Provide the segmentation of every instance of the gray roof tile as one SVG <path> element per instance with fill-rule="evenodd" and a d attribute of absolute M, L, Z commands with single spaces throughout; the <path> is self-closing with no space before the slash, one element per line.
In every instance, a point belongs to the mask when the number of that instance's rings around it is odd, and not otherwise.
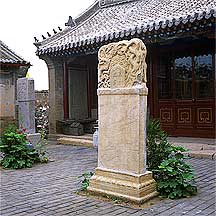
<path fill-rule="evenodd" d="M 30 62 L 25 61 L 23 58 L 18 55 L 13 51 L 5 44 L 0 40 L 0 63 L 9 64 L 17 64 L 30 65 Z"/>
<path fill-rule="evenodd" d="M 37 54 L 39 55 L 45 53 L 53 52 L 59 50 L 63 50 L 67 47 L 71 48 L 93 43 L 94 41 L 98 42 L 114 38 L 123 37 L 124 35 L 135 34 L 136 30 L 146 32 L 147 30 L 151 31 L 155 29 L 164 28 L 178 25 L 181 23 L 193 22 L 204 18 L 208 19 L 212 16 L 216 17 L 216 0 L 137 0 L 130 0 L 132 1 L 125 0 L 124 4 L 121 0 L 112 0 L 114 1 L 107 0 L 108 3 L 100 7 L 98 0 L 83 14 L 74 21 L 78 24 L 75 28 L 67 27 L 61 32 L 37 44 Z M 117 3 L 110 6 L 109 2 Z"/>

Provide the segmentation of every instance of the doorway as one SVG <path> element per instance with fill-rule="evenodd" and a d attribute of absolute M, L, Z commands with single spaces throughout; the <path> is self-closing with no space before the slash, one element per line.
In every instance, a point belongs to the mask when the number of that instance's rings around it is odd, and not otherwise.
<path fill-rule="evenodd" d="M 175 50 L 160 54 L 159 59 L 159 63 L 157 72 L 158 80 L 158 100 L 159 104 L 158 115 L 160 119 L 162 127 L 165 130 L 171 135 L 176 136 L 209 137 L 215 137 L 215 58 L 215 54 L 212 48 L 198 46 L 200 47 L 192 47 L 185 49 Z"/>

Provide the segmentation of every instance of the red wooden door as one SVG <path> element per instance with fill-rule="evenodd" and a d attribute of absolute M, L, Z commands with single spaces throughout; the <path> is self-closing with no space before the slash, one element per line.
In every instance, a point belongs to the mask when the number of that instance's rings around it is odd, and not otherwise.
<path fill-rule="evenodd" d="M 162 128 L 167 131 L 170 135 L 177 136 L 211 137 L 215 137 L 215 76 L 214 65 L 215 67 L 215 54 L 211 51 L 207 50 L 203 51 L 199 49 L 190 49 L 190 50 L 172 53 L 171 55 L 161 55 L 160 57 L 158 69 L 158 86 L 159 110 L 158 115 L 160 118 Z"/>

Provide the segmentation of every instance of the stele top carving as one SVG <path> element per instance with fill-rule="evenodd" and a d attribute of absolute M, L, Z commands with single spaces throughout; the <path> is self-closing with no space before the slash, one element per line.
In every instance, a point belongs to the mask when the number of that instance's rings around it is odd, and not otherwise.
<path fill-rule="evenodd" d="M 99 61 L 98 68 L 98 81 L 99 79 L 98 88 L 125 88 L 134 86 L 138 84 L 145 83 L 147 82 L 146 77 L 146 72 L 147 66 L 145 60 L 147 52 L 146 48 L 143 42 L 139 39 L 134 38 L 129 41 L 126 40 L 102 46 L 99 50 L 98 57 Z"/>

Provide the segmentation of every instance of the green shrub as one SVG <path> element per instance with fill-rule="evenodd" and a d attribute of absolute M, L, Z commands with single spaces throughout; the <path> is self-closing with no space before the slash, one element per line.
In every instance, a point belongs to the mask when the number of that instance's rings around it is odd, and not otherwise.
<path fill-rule="evenodd" d="M 17 126 L 14 124 L 9 124 L 4 130 L 2 136 L 6 133 L 14 132 L 15 134 L 17 131 Z"/>
<path fill-rule="evenodd" d="M 196 186 L 191 183 L 194 181 L 194 174 L 192 169 L 190 165 L 187 164 L 183 161 L 184 157 L 179 151 L 176 155 L 174 155 L 168 159 L 163 161 L 160 165 L 157 170 L 153 170 L 156 174 L 157 178 L 156 177 L 157 183 L 157 189 L 161 196 L 166 197 L 173 199 L 177 198 L 186 197 L 196 194 L 197 190 Z"/>
<path fill-rule="evenodd" d="M 195 194 L 197 190 L 196 186 L 193 185 L 194 175 L 193 171 L 190 165 L 187 164 L 184 160 L 185 158 L 183 154 L 186 150 L 182 147 L 178 146 L 173 146 L 168 142 L 167 138 L 167 134 L 161 129 L 159 120 L 149 120 L 147 127 L 147 161 L 148 169 L 153 172 L 153 176 L 157 183 L 157 189 L 161 196 L 170 198 L 174 199 L 175 198 L 179 198 L 189 196 Z"/>
<path fill-rule="evenodd" d="M 147 125 L 147 137 L 146 141 L 147 151 L 147 161 L 148 169 L 150 170 L 157 169 L 163 160 L 168 158 L 172 150 L 172 146 L 170 144 L 167 140 L 168 135 L 162 130 L 161 129 L 159 120 L 150 120 Z"/>
<path fill-rule="evenodd" d="M 1 165 L 5 168 L 19 169 L 28 167 L 32 167 L 33 164 L 37 162 L 41 162 L 41 152 L 34 148 L 31 144 L 27 142 L 26 138 L 25 129 L 17 131 L 14 127 L 9 126 L 5 131 L 2 136 L 0 146 L 0 150 L 3 154 L 3 158 L 1 161 Z"/>

